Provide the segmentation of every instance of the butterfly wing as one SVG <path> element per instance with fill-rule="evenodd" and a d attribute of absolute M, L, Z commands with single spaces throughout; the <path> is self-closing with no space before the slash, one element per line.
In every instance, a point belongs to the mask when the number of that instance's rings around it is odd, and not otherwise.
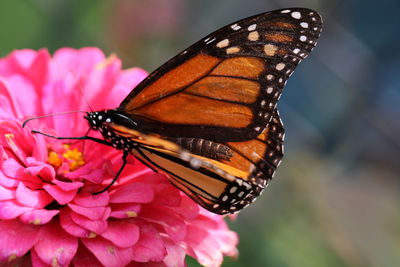
<path fill-rule="evenodd" d="M 232 149 L 232 157 L 228 160 L 214 160 L 190 153 L 174 143 L 153 134 L 145 134 L 120 125 L 112 124 L 108 126 L 113 132 L 138 144 L 132 151 L 135 156 L 155 170 L 159 170 L 165 173 L 173 184 L 188 195 L 203 207 L 215 213 L 222 214 L 237 212 L 255 200 L 261 193 L 273 175 L 283 156 L 283 146 L 284 130 L 278 113 L 275 109 L 268 127 L 254 139 L 240 142 L 228 142 L 223 144 Z"/>
<path fill-rule="evenodd" d="M 221 142 L 250 140 L 261 134 L 270 121 L 287 79 L 292 73 L 299 62 L 307 56 L 315 45 L 322 26 L 321 18 L 315 11 L 302 8 L 294 8 L 268 12 L 242 20 L 217 30 L 196 43 L 163 65 L 151 74 L 129 94 L 118 108 L 141 125 L 143 132 L 156 133 L 171 137 L 196 137 Z"/>

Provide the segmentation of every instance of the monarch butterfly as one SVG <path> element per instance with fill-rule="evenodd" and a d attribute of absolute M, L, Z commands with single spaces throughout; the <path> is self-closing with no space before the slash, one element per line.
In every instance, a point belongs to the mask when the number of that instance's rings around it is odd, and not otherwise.
<path fill-rule="evenodd" d="M 140 160 L 155 170 L 164 172 L 169 178 L 170 182 L 189 196 L 204 208 L 218 214 L 236 213 L 251 203 L 260 195 L 280 163 L 283 156 L 284 129 L 276 105 L 287 79 L 293 72 L 298 63 L 309 54 L 315 45 L 321 31 L 322 23 L 321 18 L 317 12 L 303 8 L 291 8 L 268 12 L 237 21 L 214 32 L 197 42 L 167 62 L 152 73 L 135 88 L 122 102 L 119 107 L 111 110 L 88 112 L 85 117 L 88 121 L 91 129 L 100 131 L 104 139 L 97 139 L 87 135 L 75 138 L 57 137 L 61 139 L 88 139 L 112 146 L 123 151 L 123 164 L 113 181 L 117 179 L 126 164 L 127 155 L 132 153 Z"/>

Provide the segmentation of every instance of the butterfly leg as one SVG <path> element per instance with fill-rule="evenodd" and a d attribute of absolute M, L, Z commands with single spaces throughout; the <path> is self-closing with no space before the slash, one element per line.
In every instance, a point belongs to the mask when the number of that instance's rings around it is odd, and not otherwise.
<path fill-rule="evenodd" d="M 40 131 L 32 130 L 31 132 L 36 134 L 40 134 L 48 137 L 60 140 L 89 140 L 106 145 L 111 146 L 112 146 L 112 144 L 104 140 L 96 138 L 90 136 L 70 137 L 60 137 L 41 132 Z M 96 195 L 102 193 L 106 191 L 115 183 L 119 176 L 121 174 L 127 163 L 127 160 L 128 152 L 124 152 L 122 157 L 123 163 L 116 175 L 113 179 L 110 184 L 106 186 L 103 190 L 93 193 L 93 195 Z"/>
<path fill-rule="evenodd" d="M 40 134 L 48 137 L 60 140 L 89 140 L 106 145 L 111 146 L 112 146 L 112 144 L 102 139 L 95 138 L 90 136 L 86 136 L 74 137 L 60 137 L 41 132 L 40 131 L 32 130 L 31 132 L 36 134 Z"/>
<path fill-rule="evenodd" d="M 98 192 L 93 193 L 93 195 L 97 195 L 102 193 L 108 190 L 117 180 L 119 176 L 122 172 L 122 171 L 125 167 L 127 162 L 126 158 L 128 157 L 128 152 L 124 152 L 124 154 L 122 156 L 122 164 L 117 173 L 109 185 L 108 185 L 102 190 Z"/>
<path fill-rule="evenodd" d="M 102 193 L 106 191 L 115 183 L 119 176 L 121 174 L 127 163 L 127 157 L 129 153 L 128 152 L 124 152 L 122 158 L 123 162 L 120 168 L 115 176 L 109 185 L 106 186 L 103 190 L 93 193 L 93 195 L 96 195 Z"/>

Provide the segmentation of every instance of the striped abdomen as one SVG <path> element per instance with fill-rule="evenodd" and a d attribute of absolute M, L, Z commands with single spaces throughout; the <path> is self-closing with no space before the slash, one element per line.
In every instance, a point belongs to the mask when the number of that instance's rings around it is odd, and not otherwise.
<path fill-rule="evenodd" d="M 229 160 L 232 156 L 232 150 L 225 145 L 211 141 L 199 138 L 170 138 L 170 140 L 181 146 L 183 148 L 189 151 L 194 154 L 198 155 L 212 159 L 219 160 Z"/>

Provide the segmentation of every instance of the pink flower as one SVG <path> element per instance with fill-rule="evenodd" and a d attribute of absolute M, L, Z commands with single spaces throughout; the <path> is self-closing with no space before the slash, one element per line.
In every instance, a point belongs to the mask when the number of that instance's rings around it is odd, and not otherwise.
<path fill-rule="evenodd" d="M 30 122 L 25 129 L 21 129 L 21 122 L 28 117 L 67 111 L 88 109 L 87 101 L 94 110 L 116 107 L 126 94 L 147 75 L 144 71 L 137 68 L 121 70 L 121 61 L 114 56 L 105 58 L 101 51 L 95 48 L 73 49 L 65 48 L 57 51 L 52 58 L 46 50 L 35 51 L 29 50 L 15 51 L 0 61 L 0 264 L 46 266 L 126 266 L 135 266 L 139 263 L 153 263 L 159 266 L 184 266 L 185 255 L 193 256 L 203 265 L 218 266 L 222 263 L 224 255 L 236 256 L 237 235 L 228 229 L 223 217 L 211 213 L 201 208 L 169 183 L 164 175 L 154 173 L 132 156 L 117 183 L 106 192 L 95 196 L 90 193 L 95 188 L 100 189 L 109 183 L 121 165 L 121 152 L 106 146 L 88 141 L 55 140 L 38 134 L 32 135 L 30 130 L 34 129 L 60 136 L 82 136 L 89 128 L 81 113 L 48 117 Z"/>

